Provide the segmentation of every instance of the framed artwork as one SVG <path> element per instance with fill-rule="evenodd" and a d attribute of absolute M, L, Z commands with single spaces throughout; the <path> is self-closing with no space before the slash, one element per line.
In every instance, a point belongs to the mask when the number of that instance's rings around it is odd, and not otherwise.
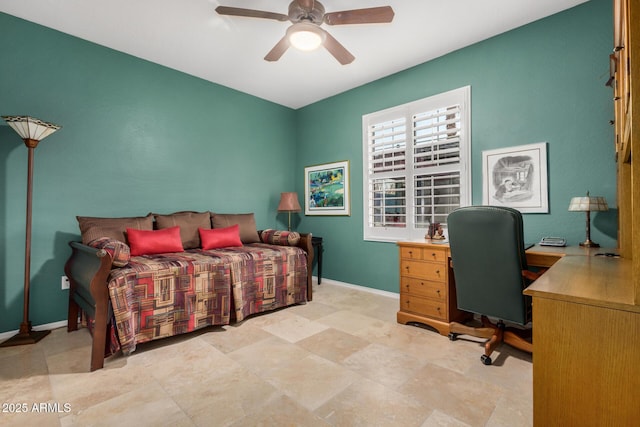
<path fill-rule="evenodd" d="M 546 142 L 483 151 L 482 155 L 483 161 L 483 204 L 490 205 L 512 207 L 523 213 L 548 213 L 547 160 L 547 151 Z"/>
<path fill-rule="evenodd" d="M 350 216 L 349 167 L 349 161 L 340 161 L 337 162 L 305 167 L 305 215 L 337 215 Z"/>

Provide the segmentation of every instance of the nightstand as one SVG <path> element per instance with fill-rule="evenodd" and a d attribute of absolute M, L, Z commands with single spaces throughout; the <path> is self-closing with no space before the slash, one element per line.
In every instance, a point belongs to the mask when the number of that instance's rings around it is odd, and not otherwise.
<path fill-rule="evenodd" d="M 317 260 L 317 271 L 318 285 L 321 284 L 322 270 L 322 263 L 323 241 L 323 237 L 312 236 L 312 244 L 314 251 L 315 257 Z"/>

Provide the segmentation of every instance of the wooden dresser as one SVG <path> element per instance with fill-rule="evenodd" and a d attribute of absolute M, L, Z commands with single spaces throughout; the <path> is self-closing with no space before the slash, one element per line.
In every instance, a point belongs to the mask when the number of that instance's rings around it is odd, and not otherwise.
<path fill-rule="evenodd" d="M 462 321 L 470 315 L 457 309 L 455 290 L 455 284 L 449 262 L 449 249 L 447 245 L 424 242 L 398 242 L 400 262 L 400 309 L 397 314 L 397 322 L 404 324 L 415 322 L 427 325 L 434 328 L 442 335 L 449 335 L 449 323 L 453 321 Z"/>

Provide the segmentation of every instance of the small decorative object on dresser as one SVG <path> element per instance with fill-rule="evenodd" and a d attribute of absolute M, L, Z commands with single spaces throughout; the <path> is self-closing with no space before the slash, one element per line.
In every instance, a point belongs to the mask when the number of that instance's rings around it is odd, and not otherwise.
<path fill-rule="evenodd" d="M 398 242 L 400 257 L 400 309 L 397 314 L 397 322 L 405 324 L 414 322 L 424 324 L 436 329 L 442 335 L 448 335 L 450 321 L 463 321 L 470 317 L 469 313 L 457 309 L 454 278 L 449 265 L 449 248 L 445 245 L 426 242 Z"/>

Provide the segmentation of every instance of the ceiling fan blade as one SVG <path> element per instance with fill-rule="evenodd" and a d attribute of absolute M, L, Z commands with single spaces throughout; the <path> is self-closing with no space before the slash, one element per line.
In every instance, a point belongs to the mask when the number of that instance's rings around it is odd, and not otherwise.
<path fill-rule="evenodd" d="M 394 16 L 394 10 L 389 6 L 381 6 L 383 7 L 378 7 L 350 10 L 327 13 L 324 16 L 324 22 L 329 25 L 361 24 L 374 23 L 388 23 L 392 21 Z"/>
<path fill-rule="evenodd" d="M 326 37 L 324 42 L 324 46 L 335 59 L 343 65 L 346 65 L 352 62 L 355 58 L 345 47 L 326 31 L 322 30 L 325 33 Z"/>
<path fill-rule="evenodd" d="M 267 61 L 273 62 L 279 60 L 285 52 L 289 47 L 289 41 L 287 35 L 285 35 L 272 49 L 264 58 Z"/>
<path fill-rule="evenodd" d="M 314 6 L 314 0 L 297 0 L 298 5 L 302 8 L 308 11 L 312 10 Z"/>
<path fill-rule="evenodd" d="M 289 19 L 287 15 L 276 13 L 257 10 L 240 8 L 223 6 L 219 6 L 215 9 L 218 14 L 222 15 L 226 15 L 246 17 L 260 18 L 271 19 L 281 21 L 286 21 Z"/>

